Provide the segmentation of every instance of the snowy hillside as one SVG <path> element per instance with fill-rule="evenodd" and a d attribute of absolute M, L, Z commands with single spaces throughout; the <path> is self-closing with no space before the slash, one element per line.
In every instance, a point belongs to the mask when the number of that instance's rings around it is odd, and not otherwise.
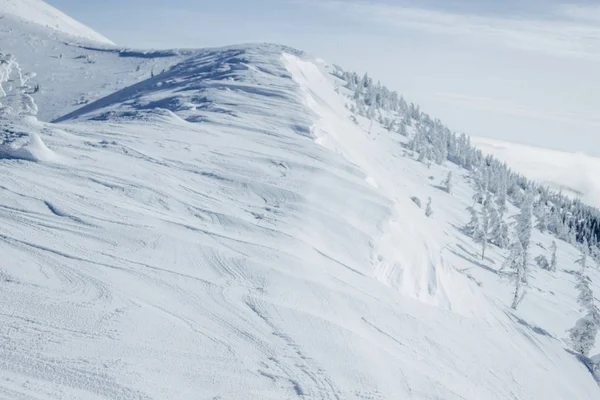
<path fill-rule="evenodd" d="M 150 77 L 153 72 L 157 73 L 181 61 L 189 56 L 189 52 L 173 50 L 167 51 L 139 51 L 122 49 L 96 42 L 92 42 L 57 31 L 35 23 L 24 23 L 22 19 L 5 14 L 0 25 L 0 52 L 16 55 L 22 72 L 35 73 L 30 83 L 39 85 L 39 91 L 36 95 L 36 101 L 39 106 L 38 119 L 49 121 L 75 110 L 88 103 L 108 95 L 118 90 Z M 13 3 L 25 6 L 37 3 L 30 0 L 20 1 Z M 4 9 L 0 6 L 0 16 Z M 11 0 L 0 0 L 0 4 L 4 2 Z"/>
<path fill-rule="evenodd" d="M 493 155 L 506 162 L 514 169 L 527 176 L 556 190 L 561 190 L 566 194 L 579 197 L 590 204 L 600 208 L 600 184 L 597 177 L 600 176 L 600 159 L 582 154 L 570 153 L 499 141 L 486 138 L 475 137 L 472 142 L 485 152 Z"/>
<path fill-rule="evenodd" d="M 583 314 L 578 303 L 579 248 L 536 228 L 531 235 L 529 288 L 517 310 L 510 309 L 514 285 L 499 273 L 509 251 L 490 243 L 485 251 L 464 230 L 480 178 L 452 161 L 429 162 L 413 148 L 423 117 L 406 113 L 401 135 L 393 128 L 391 111 L 356 111 L 353 93 L 335 68 L 288 47 L 267 44 L 187 51 L 146 52 L 62 44 L 44 28 L 16 27 L 0 32 L 0 50 L 9 49 L 22 70 L 39 72 L 32 82 L 41 88 L 7 91 L 0 103 L 11 105 L 30 95 L 39 109 L 40 120 L 14 107 L 0 117 L 0 382 L 1 399 L 419 399 L 470 400 L 599 399 L 600 389 L 591 372 L 591 360 L 572 352 L 568 331 Z M 539 268 L 533 260 L 542 254 L 550 259 L 552 243 L 556 242 L 557 271 Z M 600 274 L 591 255 L 585 273 L 598 297 Z M 515 201 L 506 203 L 506 218 L 519 213 Z M 15 38 L 26 35 L 31 46 L 24 46 Z M 452 190 L 441 182 L 452 174 Z M 79 90 L 89 94 L 78 106 Z M 600 353 L 598 343 L 588 355 Z M 511 187 L 514 198 L 522 189 Z"/>
<path fill-rule="evenodd" d="M 4 19 L 13 18 L 19 19 L 21 23 L 31 23 L 46 27 L 69 35 L 73 37 L 89 40 L 110 45 L 114 44 L 108 39 L 68 16 L 41 0 L 0 0 L 0 16 L 3 20 L 1 26 L 4 26 Z"/>

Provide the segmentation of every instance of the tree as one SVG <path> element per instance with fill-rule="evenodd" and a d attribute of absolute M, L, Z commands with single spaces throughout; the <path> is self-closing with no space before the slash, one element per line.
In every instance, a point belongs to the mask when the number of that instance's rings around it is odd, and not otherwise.
<path fill-rule="evenodd" d="M 523 258 L 524 270 L 527 270 L 527 267 L 529 259 L 529 250 L 531 238 L 532 226 L 532 212 L 533 198 L 530 192 L 525 197 L 521 205 L 520 212 L 516 218 L 516 229 L 517 237 L 520 242 L 523 249 Z"/>
<path fill-rule="evenodd" d="M 443 188 L 447 193 L 451 194 L 453 185 L 452 178 L 452 172 L 450 171 L 447 176 L 446 178 L 441 184 Z"/>
<path fill-rule="evenodd" d="M 515 311 L 526 294 L 529 277 L 529 254 L 528 254 L 531 238 L 533 196 L 528 192 L 522 202 L 520 212 L 517 216 L 514 224 L 516 233 L 515 238 L 510 246 L 510 253 L 501 269 L 502 272 L 508 271 L 507 275 L 510 277 L 514 285 L 513 299 L 511 306 Z"/>
<path fill-rule="evenodd" d="M 541 268 L 546 270 L 550 270 L 550 264 L 545 256 L 540 254 L 534 259 L 537 265 Z"/>
<path fill-rule="evenodd" d="M 587 356 L 590 350 L 594 347 L 596 337 L 600 328 L 600 310 L 594 305 L 594 295 L 591 286 L 591 281 L 585 272 L 588 248 L 585 238 L 581 247 L 582 257 L 576 261 L 581 267 L 577 277 L 576 289 L 578 289 L 578 296 L 577 300 L 582 309 L 585 313 L 584 316 L 577 321 L 574 327 L 569 330 L 569 339 L 574 350 L 581 354 Z"/>
<path fill-rule="evenodd" d="M 575 262 L 580 265 L 580 270 L 577 277 L 576 289 L 578 290 L 578 296 L 577 300 L 582 309 L 590 309 L 593 305 L 594 300 L 593 296 L 593 292 L 591 287 L 591 283 L 590 279 L 586 276 L 587 260 L 587 243 L 584 243 L 581 247 L 581 257 Z"/>
<path fill-rule="evenodd" d="M 475 232 L 474 237 L 475 242 L 480 244 L 482 248 L 481 259 L 484 260 L 485 256 L 485 252 L 487 247 L 489 227 L 489 210 L 491 205 L 489 196 L 485 201 L 481 210 L 480 224 Z"/>
<path fill-rule="evenodd" d="M 464 230 L 467 235 L 473 238 L 474 238 L 476 233 L 479 228 L 480 223 L 478 213 L 474 206 L 472 206 L 467 208 L 470 214 L 470 219 L 469 224 L 465 225 Z"/>
<path fill-rule="evenodd" d="M 550 250 L 551 254 L 551 258 L 549 268 L 550 271 L 555 272 L 557 268 L 557 246 L 555 241 L 553 241 Z"/>
<path fill-rule="evenodd" d="M 483 204 L 484 198 L 485 186 L 484 188 L 483 180 L 481 176 L 481 172 L 476 176 L 475 183 L 475 192 L 472 198 L 474 202 L 479 204 Z"/>
<path fill-rule="evenodd" d="M 36 90 L 29 85 L 29 81 L 36 75 L 33 73 L 23 73 L 16 59 L 13 55 L 0 53 L 0 100 L 5 99 L 0 104 L 0 113 L 9 115 L 13 114 L 18 115 L 37 115 L 38 108 L 31 94 Z"/>
<path fill-rule="evenodd" d="M 580 245 L 581 257 L 574 262 L 579 265 L 580 265 L 580 274 L 584 276 L 587 265 L 587 260 L 589 249 L 589 247 L 586 239 L 584 239 L 584 242 Z"/>
<path fill-rule="evenodd" d="M 589 310 L 584 316 L 577 321 L 574 327 L 569 330 L 569 337 L 573 350 L 585 356 L 587 356 L 592 348 L 594 348 L 596 337 L 597 337 L 600 325 L 600 312 L 596 306 Z"/>
<path fill-rule="evenodd" d="M 433 211 L 431 205 L 432 201 L 430 196 L 428 199 L 428 202 L 426 206 L 425 214 L 428 218 L 429 217 L 433 214 Z"/>
<path fill-rule="evenodd" d="M 548 215 L 545 209 L 546 208 L 542 206 L 539 210 L 538 215 L 538 222 L 536 226 L 536 228 L 540 230 L 541 233 L 545 233 L 548 229 L 548 225 L 549 223 L 548 219 Z"/>
<path fill-rule="evenodd" d="M 495 207 L 491 200 L 488 204 L 489 210 L 489 218 L 490 222 L 489 231 L 489 241 L 497 246 L 501 248 L 506 248 L 509 244 L 509 231 L 508 226 L 504 220 L 503 213 Z M 500 208 L 503 206 L 497 206 Z"/>
<path fill-rule="evenodd" d="M 523 269 L 524 251 L 520 240 L 515 240 L 510 245 L 509 254 L 499 271 L 505 276 L 509 278 L 514 285 L 513 298 L 511 306 L 515 311 L 525 294 L 524 288 L 527 283 L 527 279 L 526 277 L 527 271 Z"/>

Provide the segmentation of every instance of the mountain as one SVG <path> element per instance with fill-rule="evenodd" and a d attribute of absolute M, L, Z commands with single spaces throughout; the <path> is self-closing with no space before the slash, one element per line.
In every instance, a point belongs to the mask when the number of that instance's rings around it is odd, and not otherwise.
<path fill-rule="evenodd" d="M 372 83 L 289 47 L 269 44 L 244 45 L 213 49 L 146 51 L 77 42 L 67 35 L 41 26 L 19 25 L 0 33 L 0 48 L 9 50 L 22 72 L 39 72 L 31 80 L 40 90 L 9 91 L 16 68 L 3 83 L 8 95 L 0 101 L 12 106 L 0 119 L 0 333 L 0 399 L 77 399 L 598 399 L 600 389 L 591 372 L 594 358 L 574 354 L 566 337 L 582 314 L 576 299 L 580 252 L 576 243 L 536 229 L 531 234 L 529 290 L 516 311 L 510 308 L 514 286 L 499 277 L 508 251 L 491 244 L 481 258 L 481 246 L 463 231 L 480 177 L 464 165 L 477 165 L 490 174 L 500 170 L 439 123 L 394 94 Z M 534 186 L 516 175 L 504 175 L 512 185 L 505 218 L 517 214 L 522 187 Z M 549 257 L 552 242 L 557 242 L 557 271 L 542 270 L 532 260 L 541 255 Z M 586 272 L 592 290 L 600 294 L 600 271 L 590 255 Z M 37 103 L 38 117 L 15 111 L 28 95 Z M 430 137 L 448 139 L 447 154 L 439 155 Z M 567 201 L 540 191 L 551 204 Z M 452 173 L 452 190 L 442 183 Z M 79 105 L 81 90 L 89 94 Z M 597 344 L 588 355 L 600 353 Z"/>

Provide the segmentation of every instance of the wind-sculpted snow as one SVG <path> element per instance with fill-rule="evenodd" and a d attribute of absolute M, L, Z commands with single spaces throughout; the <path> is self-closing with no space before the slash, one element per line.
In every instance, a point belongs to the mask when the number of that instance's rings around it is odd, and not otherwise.
<path fill-rule="evenodd" d="M 30 161 L 44 161 L 48 162 L 57 161 L 56 155 L 49 149 L 46 146 L 42 140 L 39 133 L 40 124 L 33 118 L 12 118 L 0 117 L 0 158 L 11 159 L 18 159 Z"/>
<path fill-rule="evenodd" d="M 506 310 L 510 290 L 495 274 L 503 255 L 492 248 L 484 261 L 475 260 L 476 246 L 458 230 L 473 192 L 457 166 L 425 166 L 403 155 L 402 138 L 379 127 L 350 122 L 334 78 L 299 52 L 277 46 L 262 45 L 198 51 L 168 69 L 65 116 L 60 124 L 41 124 L 41 137 L 61 163 L 36 163 L 12 159 L 0 159 L 0 327 L 0 397 L 58 399 L 486 399 L 597 399 L 600 389 L 583 363 L 566 351 L 561 336 L 577 314 L 571 273 L 573 248 L 561 243 L 560 279 L 543 271 L 534 279 L 536 290 L 555 293 L 545 298 L 535 292 L 519 317 Z M 451 169 L 457 178 L 454 196 L 434 186 Z M 433 198 L 434 215 L 428 219 L 409 197 Z M 539 234 L 533 238 L 545 246 L 552 238 Z"/>
<path fill-rule="evenodd" d="M 280 82 L 272 78 L 284 77 L 288 75 L 288 71 L 276 68 L 282 50 L 295 51 L 281 46 L 262 45 L 250 48 L 246 47 L 236 47 L 195 52 L 192 56 L 146 80 L 98 100 L 56 120 L 60 122 L 72 119 L 87 119 L 102 120 L 125 116 L 136 116 L 140 110 L 166 109 L 173 112 L 190 122 L 204 122 L 219 114 L 235 118 L 246 112 L 264 116 L 271 103 L 277 100 L 280 105 L 290 101 L 292 97 L 291 82 L 284 80 Z M 239 109 L 239 103 L 245 103 L 245 109 Z M 251 98 L 259 101 L 252 102 Z M 275 85 L 279 82 L 282 86 Z"/>

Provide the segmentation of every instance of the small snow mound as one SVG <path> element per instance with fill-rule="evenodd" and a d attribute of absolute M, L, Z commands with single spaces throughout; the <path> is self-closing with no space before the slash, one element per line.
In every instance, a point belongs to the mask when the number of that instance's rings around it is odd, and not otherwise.
<path fill-rule="evenodd" d="M 35 125 L 32 121 L 24 120 L 19 121 L 20 123 L 13 121 L 0 120 L 0 159 L 16 159 L 37 162 L 50 162 L 58 160 L 56 154 L 45 145 L 38 133 L 33 132 Z"/>

